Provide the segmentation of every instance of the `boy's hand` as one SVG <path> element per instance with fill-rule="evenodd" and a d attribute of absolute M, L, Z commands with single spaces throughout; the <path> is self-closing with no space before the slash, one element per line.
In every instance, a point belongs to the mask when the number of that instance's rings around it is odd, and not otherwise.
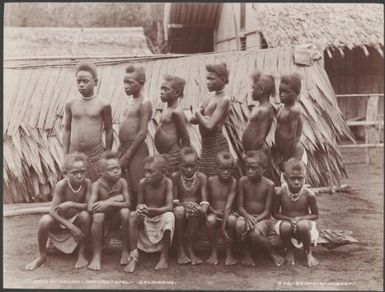
<path fill-rule="evenodd" d="M 60 215 L 62 215 L 67 210 L 70 208 L 74 207 L 73 206 L 72 202 L 68 201 L 63 203 L 62 203 L 58 205 L 55 207 L 55 211 Z"/>
<path fill-rule="evenodd" d="M 222 226 L 222 233 L 224 237 L 225 243 L 228 245 L 232 243 L 233 241 L 233 240 L 228 234 L 224 226 Z"/>
<path fill-rule="evenodd" d="M 223 218 L 224 214 L 224 211 L 222 210 L 216 210 L 215 213 L 216 216 L 220 218 Z"/>
<path fill-rule="evenodd" d="M 297 230 L 297 223 L 296 225 L 297 221 L 295 217 L 291 219 L 290 222 L 291 225 L 293 229 L 293 233 L 295 234 Z"/>
<path fill-rule="evenodd" d="M 74 237 L 75 241 L 78 242 L 82 240 L 85 236 L 81 230 L 77 227 L 77 226 L 73 225 L 69 229 L 70 234 Z"/>
<path fill-rule="evenodd" d="M 146 211 L 146 215 L 150 217 L 154 217 L 154 216 L 158 215 L 156 211 L 152 208 L 148 208 L 144 211 Z"/>
<path fill-rule="evenodd" d="M 147 216 L 148 214 L 147 209 L 148 209 L 146 205 L 145 204 L 141 204 L 137 206 L 136 211 L 138 216 Z"/>
<path fill-rule="evenodd" d="M 95 213 L 102 212 L 108 207 L 108 203 L 105 201 L 99 201 L 95 203 L 94 204 L 92 207 L 92 211 Z"/>

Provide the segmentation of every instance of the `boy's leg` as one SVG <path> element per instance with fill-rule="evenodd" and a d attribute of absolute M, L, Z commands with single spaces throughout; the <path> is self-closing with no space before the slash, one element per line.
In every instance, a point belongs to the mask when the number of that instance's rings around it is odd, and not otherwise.
<path fill-rule="evenodd" d="M 129 261 L 127 265 L 124 269 L 125 272 L 129 272 L 130 273 L 134 272 L 138 262 L 139 254 L 137 248 L 138 226 L 138 221 L 139 219 L 136 213 L 136 211 L 130 211 L 129 218 L 128 227 L 129 225 L 129 246 L 130 254 Z"/>
<path fill-rule="evenodd" d="M 216 239 L 216 228 L 218 223 L 217 216 L 214 214 L 209 214 L 207 217 L 206 222 L 207 232 L 211 250 L 211 254 L 207 260 L 207 262 L 211 264 L 216 265 L 218 264 L 218 255 Z"/>
<path fill-rule="evenodd" d="M 291 238 L 293 237 L 293 231 L 290 222 L 286 221 L 282 221 L 279 227 L 280 235 L 280 237 L 284 246 L 286 253 L 286 262 L 292 265 L 295 265 L 295 261 L 294 254 L 295 249 L 291 242 Z"/>
<path fill-rule="evenodd" d="M 46 247 L 48 238 L 48 232 L 58 226 L 57 225 L 57 224 L 51 215 L 47 214 L 42 217 L 39 222 L 37 235 L 38 241 L 39 252 L 39 256 L 34 260 L 25 266 L 25 269 L 31 271 L 37 268 L 45 263 L 47 259 Z"/>
<path fill-rule="evenodd" d="M 240 245 L 241 249 L 243 252 L 242 257 L 240 263 L 243 265 L 251 266 L 255 266 L 255 264 L 251 256 L 247 240 L 248 239 L 244 237 L 244 233 L 246 230 L 246 222 L 244 218 L 242 217 L 238 217 L 235 226 L 236 238 Z"/>
<path fill-rule="evenodd" d="M 248 236 L 250 240 L 253 245 L 259 245 L 269 256 L 273 261 L 276 266 L 280 266 L 284 263 L 284 259 L 279 255 L 277 254 L 269 240 L 265 237 L 269 230 L 269 224 L 268 220 L 262 220 L 255 225 L 254 230 L 250 231 Z"/>
<path fill-rule="evenodd" d="M 103 237 L 103 226 L 105 218 L 105 214 L 103 213 L 95 213 L 91 216 L 93 217 L 93 222 L 91 227 L 92 249 L 92 258 L 91 262 L 88 267 L 89 269 L 96 270 L 100 270 L 101 266 L 101 248 Z"/>
<path fill-rule="evenodd" d="M 122 246 L 120 263 L 121 265 L 125 265 L 128 263 L 129 257 L 128 245 L 129 231 L 129 222 L 130 210 L 127 208 L 120 208 L 119 213 L 122 231 Z"/>
<path fill-rule="evenodd" d="M 318 265 L 318 261 L 316 260 L 312 254 L 311 249 L 311 236 L 312 222 L 304 219 L 297 222 L 297 233 L 299 238 L 303 244 L 304 250 L 306 255 L 307 263 L 308 266 L 311 267 Z"/>
<path fill-rule="evenodd" d="M 187 219 L 187 236 L 188 238 L 187 243 L 187 247 L 189 255 L 191 260 L 191 264 L 194 265 L 202 264 L 203 262 L 194 252 L 193 248 L 193 244 L 195 237 L 196 233 L 198 230 L 202 217 L 194 216 L 189 216 Z"/>
<path fill-rule="evenodd" d="M 185 208 L 182 206 L 178 206 L 174 208 L 175 222 L 175 227 L 177 250 L 177 260 L 178 264 L 187 264 L 191 262 L 190 258 L 186 255 L 184 248 L 184 232 L 186 223 Z"/>
<path fill-rule="evenodd" d="M 79 227 L 85 236 L 80 242 L 79 246 L 78 257 L 78 258 L 75 264 L 75 268 L 79 269 L 81 268 L 85 268 L 88 264 L 85 253 L 87 244 L 89 241 L 89 236 L 91 224 L 91 219 L 90 214 L 86 211 L 81 211 L 78 216 L 74 223 L 75 223 L 75 225 Z"/>
<path fill-rule="evenodd" d="M 226 226 L 227 228 L 227 232 L 230 237 L 234 242 L 235 238 L 235 227 L 237 219 L 234 215 L 229 215 Z M 238 263 L 234 256 L 232 252 L 233 242 L 229 244 L 226 244 L 226 254 L 225 265 L 234 265 Z"/>
<path fill-rule="evenodd" d="M 170 230 L 166 230 L 164 233 L 162 241 L 163 241 L 162 248 L 159 261 L 155 268 L 155 270 L 167 269 L 168 268 L 169 250 L 171 242 L 171 234 Z"/>

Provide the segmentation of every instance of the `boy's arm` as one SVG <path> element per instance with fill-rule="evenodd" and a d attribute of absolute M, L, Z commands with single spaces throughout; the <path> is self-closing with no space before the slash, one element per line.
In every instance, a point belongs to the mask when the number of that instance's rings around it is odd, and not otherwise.
<path fill-rule="evenodd" d="M 112 119 L 111 106 L 112 105 L 108 104 L 104 107 L 103 114 L 103 120 L 104 124 L 105 136 L 106 150 L 112 150 L 113 136 Z"/>
<path fill-rule="evenodd" d="M 227 198 L 224 213 L 223 221 L 222 225 L 222 229 L 225 229 L 226 227 L 227 221 L 232 209 L 233 204 L 236 196 L 236 184 L 237 184 L 235 179 L 233 179 L 233 182 L 228 195 Z"/>
<path fill-rule="evenodd" d="M 99 189 L 99 184 L 96 180 L 96 182 L 92 183 L 91 187 L 90 196 L 87 204 L 87 208 L 89 212 L 93 212 L 93 208 L 94 202 L 95 204 L 98 199 Z"/>
<path fill-rule="evenodd" d="M 138 206 L 142 204 L 144 204 L 144 179 L 141 179 L 139 182 L 138 187 L 137 200 L 137 204 Z"/>
<path fill-rule="evenodd" d="M 281 206 L 281 197 L 282 195 L 281 190 L 279 190 L 274 197 L 273 202 L 273 217 L 279 220 L 291 221 L 293 218 L 284 215 L 280 212 Z"/>
<path fill-rule="evenodd" d="M 71 127 L 72 117 L 70 102 L 68 102 L 65 107 L 64 118 L 64 129 L 62 138 L 63 146 L 63 153 L 64 155 L 68 153 L 69 152 L 70 144 Z"/>
<path fill-rule="evenodd" d="M 148 123 L 151 118 L 152 112 L 152 106 L 150 101 L 145 101 L 140 105 L 139 112 L 140 119 L 139 122 L 139 129 L 137 134 L 131 146 L 122 157 L 121 162 L 123 160 L 125 164 L 136 152 L 140 146 L 145 140 L 147 136 Z"/>
<path fill-rule="evenodd" d="M 106 200 L 107 206 L 119 208 L 130 208 L 130 200 L 128 190 L 128 188 L 126 180 L 121 178 L 122 188 L 122 194 L 117 195 Z"/>
<path fill-rule="evenodd" d="M 309 193 L 308 198 L 309 207 L 311 212 L 311 214 L 307 214 L 309 215 L 295 217 L 296 222 L 297 221 L 302 219 L 313 220 L 317 220 L 319 217 L 319 213 L 317 204 L 316 200 L 316 196 L 312 191 L 308 190 Z"/>
<path fill-rule="evenodd" d="M 180 202 L 179 198 L 178 181 L 178 174 L 179 173 L 175 172 L 172 174 L 173 188 L 173 206 L 176 207 L 182 205 Z"/>
<path fill-rule="evenodd" d="M 245 219 L 250 216 L 246 210 L 245 211 L 244 204 L 244 195 L 243 184 L 243 180 L 241 179 L 239 180 L 238 189 L 238 210 L 241 216 L 243 216 Z"/>
<path fill-rule="evenodd" d="M 266 133 L 269 133 L 269 112 L 265 110 L 260 110 L 257 115 L 259 116 L 255 118 L 255 123 L 259 124 L 258 125 L 259 131 L 257 131 L 255 139 L 256 143 L 255 146 L 259 149 L 263 147 L 265 143 Z"/>
<path fill-rule="evenodd" d="M 266 198 L 265 203 L 264 210 L 261 214 L 257 216 L 257 222 L 261 221 L 262 220 L 270 218 L 271 214 L 272 206 L 273 202 L 274 190 L 274 186 L 272 183 L 269 187 Z"/>
<path fill-rule="evenodd" d="M 201 174 L 201 197 L 202 201 L 200 203 L 200 208 L 202 212 L 202 213 L 207 214 L 208 211 L 211 205 L 209 204 L 208 185 L 208 179 L 206 175 L 205 174 Z"/>
<path fill-rule="evenodd" d="M 228 99 L 224 99 L 219 102 L 216 109 L 211 117 L 207 117 L 202 115 L 201 111 L 196 111 L 196 117 L 200 125 L 204 128 L 208 130 L 211 130 L 216 128 L 221 121 L 223 117 L 227 115 L 229 111 L 230 107 L 230 102 Z"/>
<path fill-rule="evenodd" d="M 50 214 L 54 219 L 57 222 L 63 225 L 70 230 L 71 229 L 76 226 L 68 221 L 57 212 L 56 209 L 61 203 L 65 202 L 65 195 L 64 193 L 65 189 L 63 185 L 59 182 L 56 186 L 54 190 L 53 198 L 51 203 Z"/>
<path fill-rule="evenodd" d="M 185 146 L 189 146 L 190 144 L 190 140 L 188 132 L 187 127 L 186 119 L 184 114 L 183 111 L 173 111 L 172 116 L 176 125 L 177 130 L 178 134 L 178 137 L 180 137 L 182 147 Z"/>
<path fill-rule="evenodd" d="M 166 179 L 166 202 L 165 206 L 158 208 L 147 208 L 147 211 L 150 216 L 155 216 L 160 215 L 166 212 L 172 212 L 173 202 L 173 197 L 172 193 L 173 185 L 171 180 L 170 179 Z"/>

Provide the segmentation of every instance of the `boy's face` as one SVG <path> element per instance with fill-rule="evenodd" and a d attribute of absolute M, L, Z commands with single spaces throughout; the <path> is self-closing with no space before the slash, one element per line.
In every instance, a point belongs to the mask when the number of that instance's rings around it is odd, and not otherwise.
<path fill-rule="evenodd" d="M 156 165 L 155 161 L 151 163 L 149 163 L 145 164 L 144 169 L 144 176 L 147 183 L 152 184 L 156 184 L 160 182 L 163 179 L 164 173 L 161 168 L 160 166 Z"/>
<path fill-rule="evenodd" d="M 232 178 L 234 167 L 233 163 L 230 161 L 220 161 L 217 165 L 218 172 L 218 176 L 221 181 L 228 181 Z"/>
<path fill-rule="evenodd" d="M 90 97 L 94 95 L 94 88 L 97 82 L 96 80 L 90 72 L 86 71 L 80 71 L 76 74 L 78 90 L 84 98 L 85 97 Z"/>
<path fill-rule="evenodd" d="M 76 186 L 80 186 L 85 180 L 86 169 L 85 164 L 81 161 L 74 161 L 72 165 L 71 169 L 67 170 L 67 177 L 71 185 Z"/>
<path fill-rule="evenodd" d="M 289 104 L 293 103 L 296 99 L 298 95 L 298 93 L 293 89 L 291 84 L 289 83 L 282 83 L 281 81 L 279 88 L 279 94 L 281 102 L 281 103 L 285 104 Z"/>
<path fill-rule="evenodd" d="M 252 85 L 252 91 L 253 89 L 252 96 L 253 100 L 257 101 L 260 100 L 264 92 L 264 87 L 262 82 L 258 81 L 254 81 Z"/>
<path fill-rule="evenodd" d="M 141 90 L 143 86 L 141 82 L 136 79 L 137 77 L 135 72 L 131 72 L 125 74 L 123 82 L 124 82 L 124 88 L 125 92 L 127 95 L 131 95 L 135 94 Z"/>
<path fill-rule="evenodd" d="M 221 78 L 216 74 L 212 72 L 208 72 L 206 79 L 206 83 L 207 87 L 210 92 L 214 91 L 218 91 L 223 89 L 225 85 L 225 83 L 223 79 Z"/>
<path fill-rule="evenodd" d="M 199 164 L 199 160 L 196 156 L 195 154 L 186 154 L 188 155 L 184 155 L 181 160 L 181 171 L 184 177 L 188 178 L 192 178 L 195 173 L 197 169 Z"/>
<path fill-rule="evenodd" d="M 265 170 L 265 168 L 259 163 L 257 159 L 249 158 L 248 157 L 245 161 L 246 168 L 246 172 L 249 179 L 253 181 L 259 181 L 262 177 Z"/>
<path fill-rule="evenodd" d="M 160 95 L 162 103 L 163 102 L 168 102 L 178 98 L 178 91 L 174 89 L 171 82 L 164 82 L 161 86 L 161 90 Z"/>
<path fill-rule="evenodd" d="M 285 179 L 287 183 L 289 189 L 291 193 L 298 193 L 303 186 L 304 184 L 305 178 L 304 171 L 298 170 L 292 170 L 288 173 L 285 173 Z"/>
<path fill-rule="evenodd" d="M 106 178 L 114 182 L 119 180 L 121 176 L 121 169 L 120 164 L 118 159 L 107 159 L 104 163 L 104 168 L 103 173 Z"/>

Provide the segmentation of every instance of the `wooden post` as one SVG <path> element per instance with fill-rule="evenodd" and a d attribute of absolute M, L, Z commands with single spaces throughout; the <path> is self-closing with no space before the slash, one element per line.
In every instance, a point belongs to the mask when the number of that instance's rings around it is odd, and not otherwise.
<path fill-rule="evenodd" d="M 378 106 L 379 96 L 370 96 L 367 103 L 366 121 L 377 121 L 378 117 Z M 377 125 L 369 125 L 366 127 L 365 140 L 365 144 L 379 144 L 380 139 L 379 126 Z M 366 147 L 366 163 L 367 165 L 375 163 L 381 163 L 379 158 L 377 154 L 378 149 L 374 147 Z"/>

